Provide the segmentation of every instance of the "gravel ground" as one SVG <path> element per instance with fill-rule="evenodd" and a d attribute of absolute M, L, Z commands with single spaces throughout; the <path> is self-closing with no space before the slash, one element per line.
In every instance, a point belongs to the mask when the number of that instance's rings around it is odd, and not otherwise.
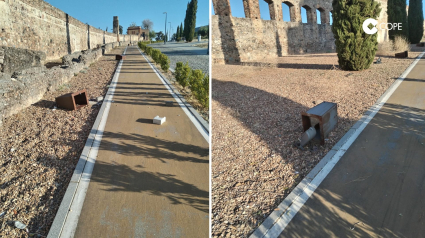
<path fill-rule="evenodd" d="M 159 49 L 160 51 L 168 56 L 170 60 L 170 68 L 175 69 L 176 63 L 180 61 L 186 63 L 184 62 L 188 62 L 189 66 L 193 69 L 201 69 L 204 73 L 209 74 L 209 55 L 207 55 L 207 49 L 205 48 L 194 47 L 194 45 L 199 44 L 198 42 L 186 43 L 168 42 L 166 45 L 158 43 L 154 44 L 150 44 L 151 47 Z M 204 40 L 201 44 L 205 43 Z"/>
<path fill-rule="evenodd" d="M 5 213 L 0 219 L 0 237 L 28 237 L 27 233 L 9 225 L 10 221 L 19 221 L 28 226 L 31 237 L 43 237 L 47 235 L 84 146 L 101 105 L 87 106 L 75 111 L 69 111 L 58 109 L 52 110 L 55 104 L 55 97 L 71 92 L 83 89 L 87 90 L 89 97 L 94 98 L 105 95 L 107 90 L 106 86 L 112 78 L 117 64 L 114 56 L 123 52 L 124 48 L 116 48 L 88 68 L 86 73 L 80 73 L 65 84 L 58 91 L 46 93 L 41 101 L 4 120 L 3 125 L 0 129 L 0 189 L 0 214 Z"/>
<path fill-rule="evenodd" d="M 337 68 L 337 57 L 335 53 L 282 57 L 270 64 L 260 63 L 253 63 L 249 66 L 227 65 L 213 65 L 212 98 L 212 171 L 212 227 L 213 237 L 247 237 L 263 221 L 363 114 L 367 109 L 371 107 L 393 82 L 408 66 L 423 48 L 413 47 L 408 59 L 382 58 L 382 64 L 374 65 L 370 69 L 359 72 L 342 71 Z M 334 102 L 338 104 L 338 126 L 330 134 L 324 146 L 314 143 L 309 144 L 305 152 L 294 147 L 292 143 L 297 142 L 302 132 L 301 113 L 324 101 Z"/>

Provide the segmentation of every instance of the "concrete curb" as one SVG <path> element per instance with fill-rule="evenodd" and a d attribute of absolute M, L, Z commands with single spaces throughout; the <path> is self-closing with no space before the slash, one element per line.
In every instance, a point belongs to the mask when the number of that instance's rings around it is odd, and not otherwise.
<path fill-rule="evenodd" d="M 100 145 L 99 134 L 103 134 L 103 131 L 98 130 L 104 116 L 107 118 L 109 110 L 105 113 L 105 109 L 112 99 L 113 95 L 114 87 L 110 87 L 107 92 L 103 103 L 99 111 L 83 150 L 72 176 L 69 184 L 56 215 L 48 234 L 47 238 L 53 238 L 62 237 L 62 233 L 69 214 L 71 206 L 74 202 L 77 196 L 84 201 L 85 193 L 78 196 L 77 191 L 78 188 L 82 179 L 89 183 L 91 174 L 95 161 L 92 161 L 91 168 L 88 168 L 89 155 L 93 147 Z M 121 60 L 112 79 L 111 84 L 118 80 L 119 72 L 123 61 Z M 78 212 L 77 219 L 81 210 L 74 212 Z M 75 229 L 78 224 L 73 224 Z M 73 237 L 73 233 L 72 235 L 67 237 Z M 82 204 L 80 204 L 82 209 Z M 84 172 L 85 174 L 83 179 Z"/>
<path fill-rule="evenodd" d="M 151 62 L 149 60 L 143 52 L 139 49 L 143 56 L 144 55 L 146 60 L 151 64 L 157 73 L 157 74 L 161 76 L 161 77 L 173 91 L 175 95 L 177 95 L 181 101 L 182 101 L 185 106 L 196 119 L 207 132 L 209 133 L 209 125 L 207 121 L 202 118 L 199 114 L 184 98 L 178 91 L 169 81 L 166 77 L 164 77 L 162 73 L 157 69 L 155 65 Z"/>
<path fill-rule="evenodd" d="M 387 100 L 401 83 L 420 59 L 424 56 L 425 52 L 424 50 L 401 75 L 386 91 L 369 110 L 365 112 L 361 119 L 359 119 L 337 143 L 333 147 L 310 172 L 279 205 L 277 210 L 273 211 L 264 221 L 249 237 L 251 238 L 276 237 L 283 231 L 284 227 L 277 223 L 281 220 L 284 220 L 284 215 L 290 211 L 290 207 L 295 203 L 297 199 L 306 194 L 306 190 L 311 190 L 307 192 L 312 194 L 311 187 L 318 187 L 320 183 L 317 185 L 311 185 L 311 183 L 316 177 L 330 162 L 335 164 L 330 165 L 332 169 L 355 139 L 356 139 L 358 134 L 361 133 L 368 123 L 385 103 Z M 289 223 L 291 218 L 284 221 Z M 295 216 L 296 212 L 292 215 Z"/>

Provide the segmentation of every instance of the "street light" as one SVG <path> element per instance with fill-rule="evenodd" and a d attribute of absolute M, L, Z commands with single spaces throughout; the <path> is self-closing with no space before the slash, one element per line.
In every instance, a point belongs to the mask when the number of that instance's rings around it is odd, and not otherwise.
<path fill-rule="evenodd" d="M 166 44 L 166 38 L 167 34 L 166 30 L 167 16 L 167 12 L 162 13 L 165 14 L 166 14 L 165 25 L 165 29 L 164 40 L 164 44 Z"/>
<path fill-rule="evenodd" d="M 167 39 L 171 39 L 171 34 L 172 30 L 171 32 L 172 27 L 171 29 L 171 22 L 167 22 L 170 24 L 170 26 L 169 30 L 170 28 L 169 33 L 169 38 Z"/>

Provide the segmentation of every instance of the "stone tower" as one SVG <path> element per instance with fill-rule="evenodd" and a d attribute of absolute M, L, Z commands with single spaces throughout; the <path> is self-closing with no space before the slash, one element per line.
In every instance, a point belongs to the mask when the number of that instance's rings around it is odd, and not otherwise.
<path fill-rule="evenodd" d="M 118 16 L 114 16 L 113 19 L 113 33 L 118 34 L 119 34 L 119 23 Z"/>

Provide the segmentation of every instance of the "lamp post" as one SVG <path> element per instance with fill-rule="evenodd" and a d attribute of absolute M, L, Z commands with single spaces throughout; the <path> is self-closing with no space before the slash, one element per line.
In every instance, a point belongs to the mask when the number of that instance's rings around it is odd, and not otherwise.
<path fill-rule="evenodd" d="M 169 38 L 167 39 L 171 39 L 171 35 L 172 29 L 171 31 L 172 27 L 171 29 L 171 22 L 167 22 L 170 24 L 170 26 L 169 30 L 170 28 L 169 33 Z"/>
<path fill-rule="evenodd" d="M 166 14 L 165 25 L 165 29 L 164 40 L 164 44 L 166 44 L 166 38 L 167 34 L 166 30 L 167 16 L 167 12 L 162 13 L 165 14 Z"/>

